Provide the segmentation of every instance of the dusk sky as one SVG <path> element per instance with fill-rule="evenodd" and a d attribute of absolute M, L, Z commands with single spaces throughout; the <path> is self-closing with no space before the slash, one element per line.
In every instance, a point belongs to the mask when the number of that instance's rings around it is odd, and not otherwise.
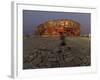
<path fill-rule="evenodd" d="M 81 30 L 81 34 L 89 34 L 91 31 L 91 14 L 89 13 L 81 13 L 67 12 L 58 12 L 44 11 L 39 11 L 27 10 L 23 10 L 23 31 L 24 35 L 27 34 L 32 34 L 38 25 L 48 20 L 59 19 L 70 19 L 75 21 L 79 23 L 80 23 L 81 27 L 80 25 Z"/>

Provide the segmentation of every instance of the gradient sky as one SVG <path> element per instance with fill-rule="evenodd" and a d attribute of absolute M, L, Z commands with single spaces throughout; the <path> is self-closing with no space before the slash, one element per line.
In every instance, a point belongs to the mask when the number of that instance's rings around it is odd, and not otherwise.
<path fill-rule="evenodd" d="M 58 12 L 44 11 L 39 11 L 27 10 L 23 10 L 23 32 L 24 36 L 26 34 L 32 34 L 38 25 L 48 20 L 57 19 L 64 19 L 62 18 L 67 19 L 71 19 L 79 23 L 80 23 L 81 27 L 80 25 L 81 30 L 81 34 L 87 34 L 91 33 L 91 14 L 89 13 L 81 13 L 67 12 Z"/>

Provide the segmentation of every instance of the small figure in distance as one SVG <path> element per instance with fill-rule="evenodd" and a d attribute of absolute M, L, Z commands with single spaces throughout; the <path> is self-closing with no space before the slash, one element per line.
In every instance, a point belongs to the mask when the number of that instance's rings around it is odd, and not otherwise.
<path fill-rule="evenodd" d="M 66 42 L 65 37 L 63 32 L 59 32 L 60 36 L 61 43 L 60 44 L 61 46 L 65 46 L 66 44 Z"/>

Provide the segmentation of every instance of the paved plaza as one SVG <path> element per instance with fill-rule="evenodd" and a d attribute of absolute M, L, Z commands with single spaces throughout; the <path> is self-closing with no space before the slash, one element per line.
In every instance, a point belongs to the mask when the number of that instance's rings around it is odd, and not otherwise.
<path fill-rule="evenodd" d="M 88 37 L 67 37 L 65 38 L 66 44 L 67 45 L 62 46 L 60 45 L 61 41 L 59 38 L 60 37 L 48 37 L 32 36 L 27 36 L 29 37 L 24 37 L 23 40 L 23 69 L 34 69 L 45 68 L 49 68 L 66 67 L 74 67 L 89 66 L 91 65 L 90 48 L 91 44 L 90 46 L 90 38 Z"/>

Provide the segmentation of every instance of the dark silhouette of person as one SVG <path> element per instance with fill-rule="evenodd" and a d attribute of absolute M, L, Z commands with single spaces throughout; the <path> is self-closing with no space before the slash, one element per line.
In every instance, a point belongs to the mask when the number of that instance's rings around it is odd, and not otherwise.
<path fill-rule="evenodd" d="M 63 32 L 59 32 L 60 36 L 61 43 L 60 44 L 61 46 L 65 46 L 66 44 L 65 37 Z"/>

